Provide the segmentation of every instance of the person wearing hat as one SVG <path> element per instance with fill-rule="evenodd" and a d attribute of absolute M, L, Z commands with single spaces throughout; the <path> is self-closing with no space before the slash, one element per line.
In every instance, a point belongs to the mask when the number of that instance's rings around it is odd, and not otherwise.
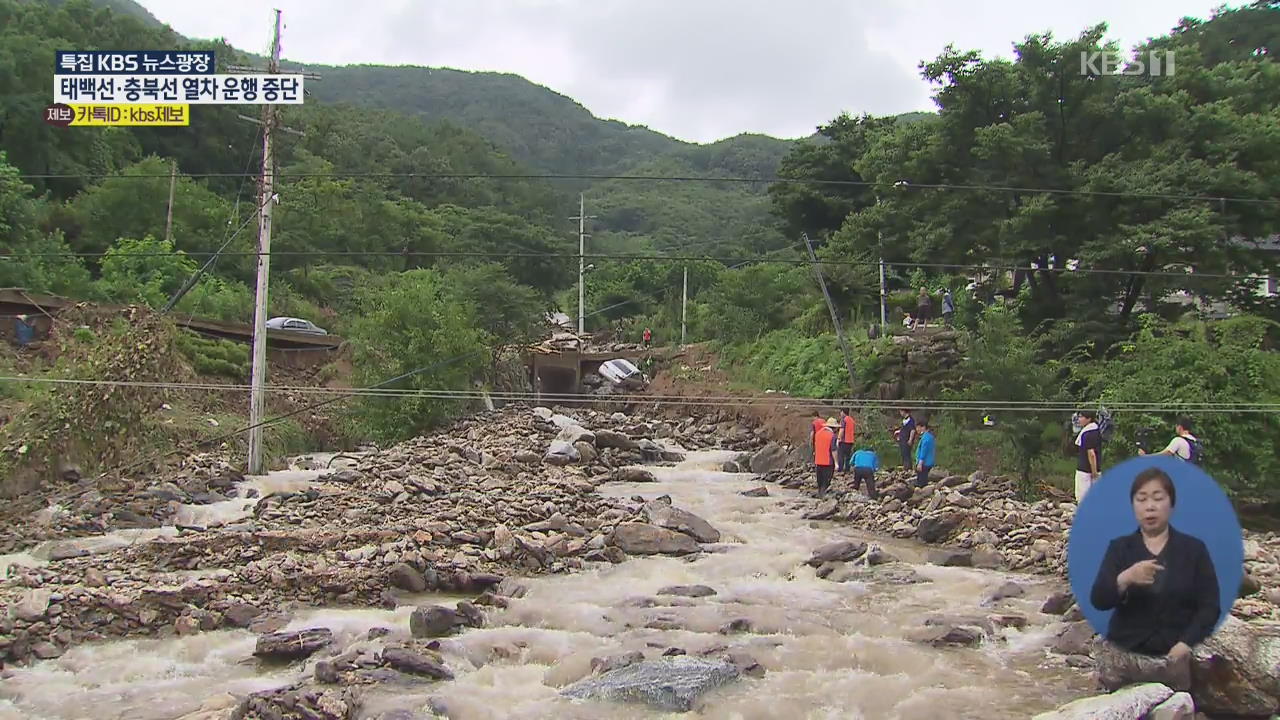
<path fill-rule="evenodd" d="M 824 497 L 834 474 L 837 455 L 837 436 L 836 432 L 839 426 L 834 418 L 830 418 L 823 424 L 819 425 L 820 420 L 815 420 L 813 432 L 811 438 L 811 451 L 815 468 L 818 490 L 818 497 Z"/>

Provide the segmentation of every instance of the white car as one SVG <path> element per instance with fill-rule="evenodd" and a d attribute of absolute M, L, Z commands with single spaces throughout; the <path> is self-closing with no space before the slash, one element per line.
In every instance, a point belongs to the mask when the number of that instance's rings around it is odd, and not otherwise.
<path fill-rule="evenodd" d="M 298 318 L 282 317 L 270 318 L 266 323 L 266 328 L 271 329 L 283 330 L 320 335 L 327 335 L 327 331 L 306 320 Z"/>
<path fill-rule="evenodd" d="M 625 359 L 614 359 L 602 363 L 599 368 L 599 374 L 613 383 L 630 388 L 641 389 L 647 382 L 642 372 L 633 363 Z"/>

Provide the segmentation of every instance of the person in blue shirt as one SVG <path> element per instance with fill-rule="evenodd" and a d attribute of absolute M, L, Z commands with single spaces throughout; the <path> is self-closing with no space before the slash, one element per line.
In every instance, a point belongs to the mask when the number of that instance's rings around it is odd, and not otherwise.
<path fill-rule="evenodd" d="M 863 481 L 867 483 L 867 496 L 874 500 L 878 499 L 875 483 L 875 474 L 878 469 L 878 458 L 875 452 L 868 448 L 861 448 L 853 454 L 851 461 L 854 471 L 853 487 L 855 491 L 859 489 Z"/>
<path fill-rule="evenodd" d="M 927 420 L 919 420 L 918 425 L 920 432 L 916 455 L 916 470 L 917 474 L 916 487 L 924 487 L 928 482 L 929 474 L 936 461 L 935 438 L 931 421 Z"/>

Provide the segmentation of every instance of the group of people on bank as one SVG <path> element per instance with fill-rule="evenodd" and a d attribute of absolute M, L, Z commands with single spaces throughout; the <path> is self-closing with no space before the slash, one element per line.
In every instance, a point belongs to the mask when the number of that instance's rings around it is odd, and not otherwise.
<path fill-rule="evenodd" d="M 1137 528 L 1113 537 L 1100 563 L 1087 569 L 1091 582 L 1088 602 L 1098 610 L 1113 612 L 1104 633 L 1109 642 L 1129 652 L 1165 657 L 1188 673 L 1186 661 L 1195 647 L 1211 635 L 1222 615 L 1218 579 L 1208 548 L 1203 540 L 1174 528 L 1170 521 L 1177 502 L 1177 489 L 1170 474 L 1156 466 L 1140 470 L 1129 483 L 1128 500 Z M 813 418 L 810 433 L 810 448 L 820 498 L 826 495 L 834 475 L 852 473 L 852 488 L 859 491 L 865 482 L 867 496 L 877 501 L 876 474 L 881 469 L 876 452 L 865 442 L 858 444 L 858 424 L 846 407 L 837 418 Z M 900 408 L 900 423 L 893 430 L 904 468 L 914 469 L 917 488 L 926 485 L 936 460 L 936 442 L 931 421 Z M 1075 485 L 1077 503 L 1100 479 L 1103 459 L 1102 448 L 1109 423 L 1092 410 L 1082 410 L 1074 419 L 1078 457 Z M 1192 432 L 1190 418 L 1178 418 L 1173 439 L 1157 453 L 1194 464 L 1201 463 L 1201 443 Z M 1139 447 L 1138 454 L 1147 455 L 1145 448 Z"/>
<path fill-rule="evenodd" d="M 880 468 L 878 455 L 868 444 L 857 445 L 857 422 L 846 407 L 841 410 L 839 419 L 832 417 L 824 421 L 820 416 L 811 420 L 810 451 L 815 471 L 819 497 L 824 497 L 836 472 L 853 474 L 853 488 L 858 491 L 865 483 L 867 497 L 878 499 L 875 477 Z M 917 421 L 907 409 L 900 409 L 901 423 L 893 432 L 901 454 L 903 469 L 913 469 L 916 473 L 915 483 L 919 487 L 926 485 L 931 471 L 936 463 L 936 439 L 928 418 Z"/>

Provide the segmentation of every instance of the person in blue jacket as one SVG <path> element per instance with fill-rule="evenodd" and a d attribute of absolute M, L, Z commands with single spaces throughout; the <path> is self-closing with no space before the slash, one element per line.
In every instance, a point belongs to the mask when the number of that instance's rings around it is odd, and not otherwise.
<path fill-rule="evenodd" d="M 920 435 L 916 455 L 916 468 L 917 474 L 916 487 L 924 487 L 928 482 L 930 471 L 935 464 L 936 459 L 935 438 L 931 421 L 926 419 L 919 421 Z"/>
<path fill-rule="evenodd" d="M 853 487 L 855 491 L 859 489 L 864 480 L 867 488 L 867 496 L 874 500 L 878 499 L 875 483 L 875 474 L 878 469 L 878 458 L 875 452 L 868 448 L 860 448 L 853 455 L 851 460 L 854 472 Z"/>

